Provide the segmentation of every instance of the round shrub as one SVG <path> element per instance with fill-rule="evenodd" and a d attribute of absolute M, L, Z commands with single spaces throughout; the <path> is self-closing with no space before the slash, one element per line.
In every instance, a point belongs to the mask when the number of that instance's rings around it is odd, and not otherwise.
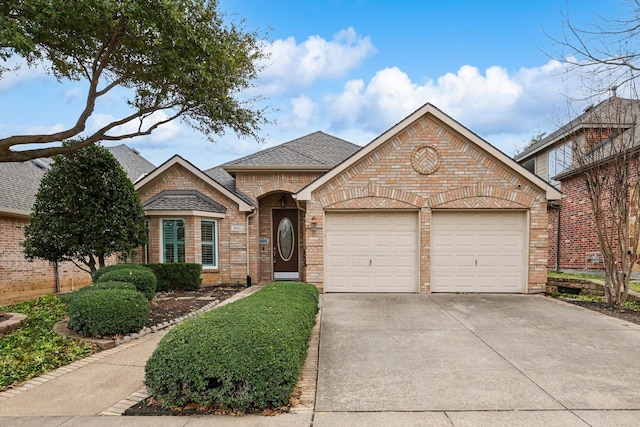
<path fill-rule="evenodd" d="M 149 268 L 141 264 L 127 263 L 122 264 L 117 264 L 106 266 L 95 271 L 92 275 L 92 279 L 93 283 L 97 283 L 103 274 L 111 271 L 123 269 L 127 270 L 138 269 L 147 269 Z"/>
<path fill-rule="evenodd" d="M 86 292 L 90 292 L 97 289 L 125 289 L 130 290 L 137 291 L 136 287 L 131 283 L 116 281 L 110 281 L 108 282 L 100 282 L 99 284 L 95 284 L 83 287 L 77 290 L 63 294 L 57 296 L 66 304 L 70 304 L 71 300 L 78 295 Z"/>
<path fill-rule="evenodd" d="M 102 281 L 83 289 L 123 289 L 128 290 L 137 291 L 136 286 L 132 283 L 125 282 L 121 281 Z"/>
<path fill-rule="evenodd" d="M 96 283 L 112 281 L 126 282 L 134 285 L 138 291 L 143 293 L 148 300 L 152 300 L 156 292 L 157 282 L 156 276 L 149 268 L 144 267 L 142 268 L 134 268 L 118 269 L 107 272 L 101 275 Z"/>
<path fill-rule="evenodd" d="M 136 332 L 144 326 L 149 317 L 150 308 L 149 303 L 140 292 L 124 289 L 95 289 L 89 292 L 78 293 L 70 302 L 68 311 L 69 319 L 69 327 L 82 334 L 89 336 L 98 336 Z"/>

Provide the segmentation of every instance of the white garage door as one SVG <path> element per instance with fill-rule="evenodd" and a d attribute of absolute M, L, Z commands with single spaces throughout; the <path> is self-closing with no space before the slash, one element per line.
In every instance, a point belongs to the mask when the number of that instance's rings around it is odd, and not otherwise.
<path fill-rule="evenodd" d="M 328 212 L 325 216 L 325 240 L 326 246 L 325 261 L 325 292 L 418 292 L 418 212 Z"/>
<path fill-rule="evenodd" d="M 508 211 L 442 212 L 433 211 L 432 216 L 431 241 L 431 284 L 433 292 L 502 292 L 507 293 L 522 292 L 526 290 L 527 250 L 526 213 Z"/>

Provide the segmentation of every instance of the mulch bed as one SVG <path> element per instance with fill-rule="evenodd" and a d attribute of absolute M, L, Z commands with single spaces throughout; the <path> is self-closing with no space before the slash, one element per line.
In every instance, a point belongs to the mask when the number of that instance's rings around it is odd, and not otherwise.
<path fill-rule="evenodd" d="M 243 285 L 216 285 L 218 286 L 205 287 L 196 291 L 175 291 L 159 293 L 150 303 L 150 316 L 146 326 L 151 326 L 174 319 L 194 311 L 216 300 L 221 302 L 231 297 L 247 287 Z"/>
<path fill-rule="evenodd" d="M 579 306 L 613 317 L 632 323 L 640 325 L 640 311 L 631 310 L 623 307 L 612 306 L 604 302 L 595 302 L 562 298 L 560 300 Z"/>

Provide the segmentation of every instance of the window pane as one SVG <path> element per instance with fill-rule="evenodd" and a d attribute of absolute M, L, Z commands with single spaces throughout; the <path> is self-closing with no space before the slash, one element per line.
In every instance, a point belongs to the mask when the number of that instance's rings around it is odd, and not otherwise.
<path fill-rule="evenodd" d="M 202 248 L 202 264 L 205 265 L 213 265 L 214 263 L 213 245 L 204 245 L 203 243 Z"/>
<path fill-rule="evenodd" d="M 201 263 L 206 266 L 213 267 L 217 267 L 216 256 L 216 250 L 217 246 L 216 237 L 216 222 L 212 221 L 201 221 L 201 250 L 202 256 Z"/>
<path fill-rule="evenodd" d="M 214 224 L 210 222 L 202 222 L 201 229 L 201 240 L 204 242 L 213 242 L 213 232 Z"/>
<path fill-rule="evenodd" d="M 163 262 L 185 262 L 185 228 L 183 220 L 178 219 L 178 220 L 162 220 L 163 240 L 164 249 L 163 252 Z"/>
<path fill-rule="evenodd" d="M 163 246 L 165 246 L 164 255 L 164 262 L 175 262 L 174 252 L 175 248 L 173 243 L 167 243 Z"/>

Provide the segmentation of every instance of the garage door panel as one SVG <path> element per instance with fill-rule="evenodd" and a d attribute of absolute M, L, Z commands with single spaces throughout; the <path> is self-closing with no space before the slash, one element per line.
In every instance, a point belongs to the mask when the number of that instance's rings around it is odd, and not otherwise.
<path fill-rule="evenodd" d="M 417 212 L 329 212 L 325 216 L 326 249 L 325 288 L 326 292 L 418 292 L 418 252 L 417 245 L 418 237 Z M 339 265 L 332 261 L 337 258 L 343 259 L 342 264 L 348 264 L 348 271 L 334 270 Z M 334 239 L 334 235 L 342 235 L 343 239 Z"/>
<path fill-rule="evenodd" d="M 480 211 L 469 211 L 465 212 L 432 212 L 432 245 L 431 249 L 432 259 L 432 292 L 521 292 L 525 291 L 526 269 L 526 216 L 525 212 L 505 211 L 496 212 Z"/>

